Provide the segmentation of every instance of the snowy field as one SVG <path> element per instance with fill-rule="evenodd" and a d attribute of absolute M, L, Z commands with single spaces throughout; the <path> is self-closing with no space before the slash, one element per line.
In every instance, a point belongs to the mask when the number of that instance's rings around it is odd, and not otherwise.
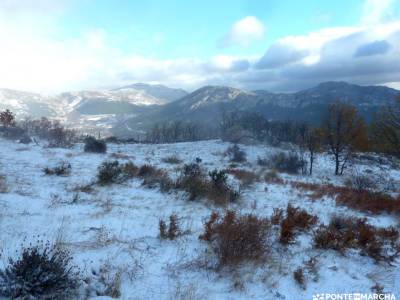
<path fill-rule="evenodd" d="M 372 286 L 378 284 L 384 287 L 384 292 L 395 294 L 400 300 L 400 269 L 397 261 L 391 265 L 384 263 L 376 264 L 372 258 L 360 255 L 357 251 L 347 251 L 345 255 L 329 250 L 318 250 L 313 247 L 312 232 L 302 233 L 296 239 L 296 243 L 286 247 L 274 242 L 274 252 L 265 263 L 257 265 L 249 263 L 237 269 L 216 271 L 202 267 L 201 262 L 211 255 L 209 245 L 198 238 L 203 231 L 203 224 L 213 210 L 222 211 L 227 208 L 216 207 L 206 201 L 188 201 L 183 192 L 162 193 L 157 189 L 143 187 L 140 180 L 136 179 L 109 186 L 94 185 L 91 193 L 77 192 L 76 188 L 96 181 L 97 167 L 105 160 L 131 161 L 138 165 L 148 163 L 167 170 L 172 179 L 177 177 L 183 164 L 194 162 L 197 157 L 202 159 L 201 165 L 208 170 L 228 168 L 230 163 L 224 153 L 230 144 L 219 141 L 210 141 L 161 145 L 130 144 L 126 145 L 109 144 L 107 154 L 91 154 L 83 152 L 83 145 L 77 145 L 72 149 L 45 148 L 39 145 L 24 145 L 0 139 L 0 174 L 5 176 L 7 190 L 0 194 L 0 268 L 5 265 L 8 257 L 13 257 L 21 245 L 40 240 L 58 241 L 70 250 L 85 279 L 82 290 L 86 290 L 86 297 L 95 299 L 108 281 L 120 281 L 121 299 L 279 299 L 296 300 L 311 299 L 314 293 L 370 293 Z M 400 230 L 399 217 L 385 214 L 375 215 L 349 209 L 343 206 L 337 206 L 333 198 L 312 200 L 303 192 L 293 188 L 289 183 L 295 181 L 343 185 L 347 175 L 335 178 L 333 161 L 326 154 L 317 157 L 313 176 L 280 174 L 287 184 L 275 184 L 261 181 L 243 189 L 240 201 L 228 207 L 242 213 L 251 213 L 264 217 L 271 217 L 274 208 L 285 208 L 290 203 L 317 216 L 320 223 L 328 223 L 332 215 L 366 217 L 370 224 L 380 227 L 393 226 Z M 385 164 L 369 161 L 360 161 L 352 168 L 358 172 L 391 179 L 399 184 L 400 172 Z M 261 173 L 269 170 L 257 164 L 257 157 L 266 157 L 282 149 L 261 146 L 240 146 L 247 154 L 247 162 L 237 167 Z M 184 235 L 172 241 L 159 239 L 159 220 L 168 218 L 173 213 L 177 214 L 183 229 L 187 231 Z M 302 289 L 293 279 L 293 271 L 313 257 L 317 258 L 317 276 L 306 275 L 306 290 Z M 70 176 L 44 176 L 43 168 L 56 165 L 61 161 L 68 161 L 72 167 Z M 165 163 L 161 159 L 176 154 L 183 162 L 177 165 Z M 230 175 L 229 181 L 234 187 L 239 182 Z"/>

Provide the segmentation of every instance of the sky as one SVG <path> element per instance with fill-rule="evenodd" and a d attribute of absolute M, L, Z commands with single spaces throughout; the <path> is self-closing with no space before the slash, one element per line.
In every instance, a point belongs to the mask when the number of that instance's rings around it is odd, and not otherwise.
<path fill-rule="evenodd" d="M 331 1 L 309 0 L 221 0 L 217 1 L 153 0 L 140 1 L 125 0 L 0 0 L 0 87 L 51 94 L 66 91 L 89 89 L 107 89 L 138 82 L 160 84 L 192 90 L 205 85 L 225 85 L 249 90 L 260 89 L 289 92 L 311 87 L 323 81 L 344 81 L 365 85 L 385 85 L 400 89 L 400 0 L 341 0 Z"/>

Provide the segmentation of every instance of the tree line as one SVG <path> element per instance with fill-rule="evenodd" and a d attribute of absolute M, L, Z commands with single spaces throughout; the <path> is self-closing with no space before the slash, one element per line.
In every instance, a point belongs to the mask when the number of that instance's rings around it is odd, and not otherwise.
<path fill-rule="evenodd" d="M 147 131 L 143 142 L 156 143 L 170 143 L 220 138 L 233 143 L 244 143 L 250 141 L 264 142 L 273 145 L 288 143 L 296 145 L 309 162 L 309 173 L 312 174 L 315 157 L 320 152 L 327 152 L 331 154 L 335 162 L 335 175 L 341 175 L 355 152 L 373 152 L 385 154 L 400 158 L 400 96 L 393 105 L 383 107 L 376 115 L 374 122 L 368 126 L 355 107 L 339 101 L 328 106 L 327 112 L 323 115 L 319 126 L 314 126 L 304 122 L 284 121 L 271 121 L 256 112 L 223 111 L 220 120 L 216 120 L 215 124 L 205 124 L 182 121 L 172 121 L 156 124 Z M 20 135 L 35 136 L 48 140 L 55 146 L 70 146 L 76 138 L 76 132 L 65 128 L 59 121 L 42 118 L 38 120 L 26 119 L 17 124 L 14 114 L 8 110 L 0 112 L 1 130 L 4 136 Z"/>

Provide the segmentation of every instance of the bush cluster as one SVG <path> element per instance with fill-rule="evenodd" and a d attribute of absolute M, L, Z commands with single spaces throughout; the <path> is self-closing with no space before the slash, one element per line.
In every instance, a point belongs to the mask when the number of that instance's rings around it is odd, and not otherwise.
<path fill-rule="evenodd" d="M 146 164 L 139 167 L 132 163 L 133 162 L 128 162 L 124 164 L 119 163 L 116 159 L 115 161 L 106 161 L 101 164 L 98 169 L 97 182 L 102 185 L 106 185 L 118 183 L 121 183 L 131 178 L 137 178 L 142 179 L 142 185 L 151 188 L 159 187 L 162 192 L 167 192 L 174 188 L 174 182 L 170 179 L 165 171 L 157 168 L 151 165 Z"/>
<path fill-rule="evenodd" d="M 160 219 L 159 224 L 159 230 L 160 234 L 159 234 L 161 239 L 166 239 L 173 240 L 182 235 L 183 233 L 180 227 L 179 220 L 176 214 L 172 214 L 169 218 L 169 223 L 167 227 L 167 223 L 164 220 Z"/>
<path fill-rule="evenodd" d="M 71 299 L 79 284 L 79 272 L 75 266 L 71 266 L 72 258 L 67 251 L 56 246 L 46 243 L 45 247 L 37 246 L 24 247 L 18 259 L 9 258 L 7 267 L 0 271 L 0 295 L 4 297 L 9 297 L 13 299 Z"/>
<path fill-rule="evenodd" d="M 97 139 L 91 136 L 90 136 L 86 138 L 84 142 L 84 152 L 99 153 L 106 153 L 107 151 L 107 145 L 105 141 Z"/>
<path fill-rule="evenodd" d="M 268 166 L 279 171 L 288 173 L 289 174 L 298 174 L 306 169 L 307 163 L 305 160 L 300 157 L 297 153 L 293 152 L 285 153 L 287 152 L 279 152 L 279 153 L 272 155 L 269 160 Z"/>
<path fill-rule="evenodd" d="M 286 245 L 295 242 L 296 233 L 299 232 L 308 230 L 317 223 L 318 218 L 308 213 L 304 210 L 297 207 L 295 207 L 290 204 L 287 205 L 286 211 L 279 209 L 275 209 L 273 214 L 271 218 L 271 222 L 275 225 L 280 225 L 280 234 L 279 239 L 280 243 Z"/>
<path fill-rule="evenodd" d="M 314 236 L 314 243 L 316 248 L 336 250 L 343 254 L 349 249 L 359 249 L 363 255 L 367 255 L 377 261 L 384 261 L 391 262 L 397 257 L 400 252 L 399 233 L 396 229 L 392 228 L 379 229 L 367 223 L 365 219 L 352 219 L 348 218 L 334 217 L 327 226 L 325 225 L 321 225 L 316 232 Z"/>
<path fill-rule="evenodd" d="M 187 192 L 189 196 L 189 200 L 196 200 L 204 197 L 210 200 L 215 204 L 220 205 L 225 205 L 231 202 L 235 202 L 239 197 L 240 193 L 232 188 L 227 182 L 227 175 L 225 171 L 214 170 L 208 173 L 208 177 L 199 165 L 194 163 L 195 164 L 189 164 L 184 166 L 176 183 L 176 188 Z"/>
<path fill-rule="evenodd" d="M 150 188 L 154 188 L 159 187 L 162 192 L 168 192 L 172 190 L 175 186 L 174 182 L 170 179 L 167 173 L 163 170 L 157 168 L 151 165 L 149 165 L 145 164 L 139 168 L 137 176 L 143 180 L 141 184 Z"/>
<path fill-rule="evenodd" d="M 47 175 L 66 176 L 68 176 L 70 173 L 72 168 L 70 163 L 66 162 L 61 162 L 60 164 L 54 167 L 47 167 L 43 169 L 43 172 Z"/>
<path fill-rule="evenodd" d="M 210 243 L 217 258 L 219 266 L 233 266 L 246 261 L 259 261 L 263 259 L 269 250 L 268 240 L 270 231 L 270 222 L 266 219 L 260 218 L 251 214 L 239 216 L 233 211 L 228 211 L 224 216 L 220 216 L 217 212 L 212 213 L 209 219 L 204 223 L 204 232 L 199 238 Z"/>
<path fill-rule="evenodd" d="M 124 178 L 123 167 L 117 160 L 113 161 L 106 161 L 101 164 L 98 169 L 97 180 L 100 185 L 107 185 L 116 183 L 120 183 L 122 182 Z"/>
<path fill-rule="evenodd" d="M 225 153 L 229 158 L 230 161 L 233 162 L 238 163 L 242 163 L 246 161 L 247 160 L 246 157 L 247 156 L 245 151 L 241 150 L 239 146 L 236 144 L 232 145 L 234 146 L 228 147 L 228 148 Z"/>

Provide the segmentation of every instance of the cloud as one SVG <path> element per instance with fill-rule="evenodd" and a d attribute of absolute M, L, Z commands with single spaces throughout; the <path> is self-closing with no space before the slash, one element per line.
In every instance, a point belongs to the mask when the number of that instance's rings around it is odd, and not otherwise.
<path fill-rule="evenodd" d="M 284 44 L 277 43 L 271 46 L 265 54 L 259 61 L 256 65 L 257 68 L 262 69 L 270 69 L 280 67 L 292 63 L 296 62 L 306 57 L 310 53 L 306 50 L 299 50 Z"/>
<path fill-rule="evenodd" d="M 301 46 L 303 50 L 308 49 L 308 56 L 300 59 L 296 59 L 294 63 L 279 65 L 271 69 L 273 76 L 269 73 L 265 79 L 264 84 L 266 88 L 285 91 L 312 86 L 324 81 L 342 80 L 360 84 L 382 84 L 391 83 L 394 87 L 393 81 L 400 77 L 400 21 L 371 26 L 361 26 L 350 29 L 346 28 L 337 29 L 335 34 L 328 34 L 326 29 L 303 36 L 291 37 L 291 43 L 286 44 L 285 48 L 281 49 L 282 53 L 293 53 L 290 51 L 297 51 Z M 269 49 L 257 64 L 261 64 L 271 51 Z M 261 79 L 264 75 L 259 73 Z"/>
<path fill-rule="evenodd" d="M 376 41 L 359 46 L 356 51 L 354 55 L 355 57 L 370 56 L 384 54 L 388 52 L 391 46 L 389 43 L 384 40 L 380 40 L 382 41 Z"/>
<path fill-rule="evenodd" d="M 0 39 L 2 43 L 0 50 L 0 79 L 1 87 L 47 93 L 84 89 L 109 88 L 125 85 L 135 82 L 159 83 L 191 90 L 207 84 L 227 85 L 248 89 L 266 89 L 274 91 L 291 91 L 309 87 L 328 80 L 343 80 L 360 84 L 384 84 L 396 87 L 400 87 L 400 25 L 400 21 L 387 21 L 385 9 L 390 6 L 386 3 L 375 17 L 365 17 L 356 26 L 325 28 L 301 35 L 286 36 L 274 41 L 267 50 L 254 56 L 228 55 L 220 48 L 218 53 L 208 58 L 186 57 L 163 59 L 150 56 L 137 55 L 134 51 L 124 52 L 114 45 L 112 36 L 102 28 L 92 28 L 70 38 L 59 38 L 60 29 L 53 14 L 47 14 L 48 9 L 63 13 L 63 8 L 52 6 L 55 1 L 43 0 L 38 2 L 42 6 L 30 15 L 24 7 L 5 5 L 6 1 L 0 1 Z M 234 24 L 231 31 L 224 38 L 225 46 L 245 46 L 258 39 L 262 39 L 265 33 L 265 27 L 254 17 L 247 17 Z M 162 43 L 164 35 L 149 36 L 157 43 Z M 27 5 L 36 1 L 20 0 Z M 75 0 L 59 0 L 68 4 Z M 370 20 L 386 20 L 374 23 Z M 9 0 L 12 5 L 18 2 Z M 364 22 L 367 18 L 371 23 Z"/>
<path fill-rule="evenodd" d="M 262 22 L 257 19 L 256 17 L 252 16 L 248 16 L 233 24 L 233 25 L 229 33 L 224 36 L 219 42 L 221 47 L 227 47 L 236 45 L 237 46 L 247 47 L 254 42 L 262 39 L 265 35 L 266 29 Z"/>
<path fill-rule="evenodd" d="M 387 21 L 387 19 L 391 17 L 391 9 L 393 5 L 395 0 L 366 0 L 364 4 L 362 22 L 365 24 L 375 24 Z"/>

